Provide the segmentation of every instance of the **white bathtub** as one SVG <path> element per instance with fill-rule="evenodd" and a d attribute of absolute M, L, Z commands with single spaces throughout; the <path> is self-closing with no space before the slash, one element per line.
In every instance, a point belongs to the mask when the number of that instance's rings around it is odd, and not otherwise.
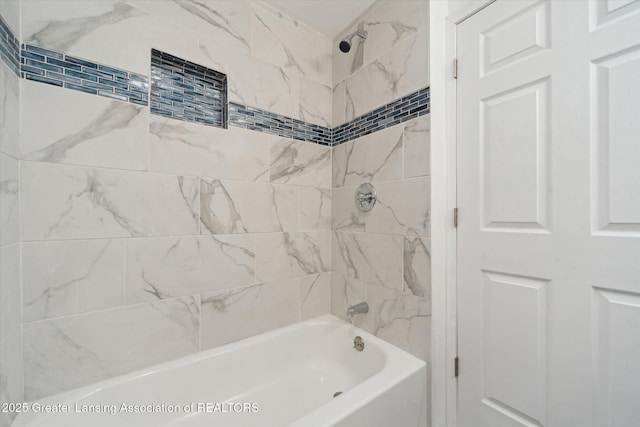
<path fill-rule="evenodd" d="M 181 426 L 267 427 L 276 426 L 314 427 L 318 426 L 383 427 L 426 426 L 426 404 L 427 374 L 424 362 L 360 329 L 331 316 L 324 316 L 224 346 L 60 394 L 25 405 L 29 412 L 20 414 L 14 423 L 15 427 L 132 426 L 138 427 Z M 358 335 L 364 339 L 365 347 L 361 353 L 353 349 L 353 339 Z M 43 412 L 67 409 L 69 413 Z M 338 390 L 344 393 L 333 397 Z M 127 412 L 139 408 L 141 412 Z"/>

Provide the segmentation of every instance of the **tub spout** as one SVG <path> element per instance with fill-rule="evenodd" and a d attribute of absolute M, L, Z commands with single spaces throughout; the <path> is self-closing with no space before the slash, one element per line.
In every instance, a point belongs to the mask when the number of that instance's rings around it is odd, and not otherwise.
<path fill-rule="evenodd" d="M 347 312 L 347 316 L 348 318 L 352 318 L 355 314 L 364 313 L 368 313 L 369 309 L 369 307 L 367 303 L 366 302 L 362 302 L 348 307 Z"/>

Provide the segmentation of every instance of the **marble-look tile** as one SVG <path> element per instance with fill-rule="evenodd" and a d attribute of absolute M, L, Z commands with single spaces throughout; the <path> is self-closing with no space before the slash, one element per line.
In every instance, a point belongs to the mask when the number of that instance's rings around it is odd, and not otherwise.
<path fill-rule="evenodd" d="M 21 298 L 20 291 L 20 261 L 19 244 L 14 244 L 0 248 L 0 263 L 1 267 L 0 272 L 0 342 L 6 340 L 12 330 L 19 329 L 20 321 L 20 302 Z"/>
<path fill-rule="evenodd" d="M 15 158 L 19 158 L 20 153 L 19 144 L 19 130 L 20 108 L 19 104 L 20 98 L 19 91 L 20 79 L 6 65 L 4 61 L 0 60 L 0 152 L 11 155 Z"/>
<path fill-rule="evenodd" d="M 340 52 L 339 45 L 340 41 L 347 35 L 356 31 L 364 31 L 364 21 L 360 19 L 335 37 L 332 44 L 332 83 L 334 87 L 362 68 L 364 64 L 364 47 L 366 43 L 359 37 L 352 38 L 352 47 L 348 53 Z"/>
<path fill-rule="evenodd" d="M 123 304 L 124 240 L 104 240 L 100 239 L 46 242 L 30 242 L 22 244 L 22 312 L 24 321 L 32 321 L 115 307 Z"/>
<path fill-rule="evenodd" d="M 426 115 L 404 123 L 404 177 L 407 178 L 430 175 L 430 115 Z"/>
<path fill-rule="evenodd" d="M 299 103 L 300 89 L 299 76 L 280 67 L 252 56 L 239 53 L 220 44 L 219 40 L 211 37 L 200 36 L 198 58 L 195 62 L 228 75 L 228 96 L 230 101 L 259 108 L 289 117 L 297 118 L 299 114 Z"/>
<path fill-rule="evenodd" d="M 126 252 L 126 298 L 129 303 L 191 295 L 231 288 L 255 283 L 255 237 L 246 235 L 218 235 L 212 236 L 165 238 L 132 239 L 127 241 Z"/>
<path fill-rule="evenodd" d="M 387 233 L 405 235 L 417 235 L 428 236 L 430 229 L 430 177 L 421 177 L 397 181 L 376 183 L 377 199 L 376 204 L 366 217 L 365 222 L 365 231 L 377 233 Z"/>
<path fill-rule="evenodd" d="M 402 291 L 402 270 L 403 242 L 400 236 L 378 234 L 345 232 L 338 231 L 334 233 L 332 254 L 333 266 L 332 271 L 339 274 L 368 283 L 372 283 L 392 289 Z"/>
<path fill-rule="evenodd" d="M 362 327 L 369 332 L 403 349 L 417 357 L 428 362 L 430 358 L 430 317 L 431 311 L 429 302 L 424 299 L 394 291 L 384 287 L 367 284 L 367 301 L 370 308 Z"/>
<path fill-rule="evenodd" d="M 333 189 L 332 194 L 332 229 L 343 231 L 365 231 L 365 222 L 367 217 L 370 213 L 358 211 L 354 199 L 355 194 L 357 190 L 357 186 L 350 186 L 348 187 L 342 187 Z"/>
<path fill-rule="evenodd" d="M 246 181 L 269 181 L 269 146 L 280 137 L 259 132 L 251 131 L 235 127 L 224 129 L 151 115 L 149 131 L 149 167 L 151 171 L 225 179 L 234 179 Z"/>
<path fill-rule="evenodd" d="M 329 231 L 313 231 L 315 232 L 285 233 L 276 233 L 260 234 L 256 236 L 256 273 L 258 281 L 264 282 L 331 271 L 331 236 Z"/>
<path fill-rule="evenodd" d="M 332 202 L 332 190 L 328 189 L 322 189 L 307 187 L 300 187 L 300 228 L 302 231 L 317 230 L 331 230 Z"/>
<path fill-rule="evenodd" d="M 25 401 L 23 394 L 23 365 L 21 348 L 22 348 L 20 328 L 14 328 L 9 337 L 3 341 L 0 341 L 0 402 L 5 403 L 21 403 Z M 5 427 L 10 427 L 17 414 L 16 413 L 0 411 L 0 426 Z"/>
<path fill-rule="evenodd" d="M 330 313 L 331 307 L 331 273 L 323 273 L 319 274 L 311 275 L 300 278 L 300 312 L 302 321 L 312 318 Z"/>
<path fill-rule="evenodd" d="M 346 80 L 345 105 L 353 105 L 352 112 L 347 110 L 346 119 L 348 121 L 360 116 L 376 108 L 429 85 L 428 52 L 428 31 L 425 29 L 399 43 L 391 50 L 365 66 Z"/>
<path fill-rule="evenodd" d="M 201 233 L 206 234 L 225 234 L 288 231 L 295 231 L 299 229 L 298 209 L 299 203 L 299 193 L 297 187 L 285 185 L 239 182 L 241 181 L 227 181 L 215 179 L 201 179 Z"/>
<path fill-rule="evenodd" d="M 14 158 L 0 153 L 0 244 L 2 246 L 17 242 L 19 238 L 19 178 L 18 161 Z"/>
<path fill-rule="evenodd" d="M 14 32 L 15 36 L 19 38 L 20 32 L 20 0 L 2 0 L 0 3 L 0 13 L 6 22 L 12 30 Z"/>
<path fill-rule="evenodd" d="M 330 86 L 312 81 L 307 79 L 300 79 L 300 86 L 299 115 L 297 116 L 300 120 L 326 127 L 332 128 L 332 90 Z"/>
<path fill-rule="evenodd" d="M 364 46 L 364 62 L 369 63 L 395 46 L 401 41 L 415 34 L 428 25 L 428 14 L 429 2 L 421 0 L 387 0 L 364 18 L 364 28 L 367 33 L 367 40 Z"/>
<path fill-rule="evenodd" d="M 23 324 L 25 379 L 25 400 L 34 400 L 185 355 L 198 351 L 199 345 L 199 332 L 200 302 L 199 297 L 184 297 L 55 319 Z"/>
<path fill-rule="evenodd" d="M 280 67 L 288 72 L 301 75 L 308 79 L 321 83 L 327 86 L 331 86 L 331 40 L 326 36 L 296 21 L 274 9 L 258 3 L 253 3 L 252 27 L 253 31 L 253 54 Z"/>
<path fill-rule="evenodd" d="M 169 20 L 174 25 L 194 31 L 215 38 L 221 43 L 238 52 L 249 53 L 251 46 L 251 7 L 249 2 L 233 0 L 168 0 L 164 1 L 150 0 L 125 0 L 130 4 L 153 15 Z"/>
<path fill-rule="evenodd" d="M 201 311 L 202 315 L 201 340 L 201 346 L 202 350 L 222 345 L 294 323 L 299 321 L 299 279 L 290 279 L 277 282 L 256 285 L 232 290 L 203 294 Z"/>
<path fill-rule="evenodd" d="M 366 301 L 366 283 L 343 275 L 336 272 L 332 272 L 331 283 L 331 314 L 345 321 L 350 322 L 357 326 L 362 326 L 366 315 L 359 314 L 350 319 L 346 315 L 348 307 Z"/>
<path fill-rule="evenodd" d="M 339 83 L 333 88 L 332 93 L 332 127 L 338 127 L 346 122 L 346 117 L 345 110 L 346 112 L 345 97 L 345 81 Z"/>
<path fill-rule="evenodd" d="M 331 148 L 306 142 L 283 138 L 276 141 L 271 145 L 270 168 L 270 181 L 274 183 L 308 186 L 323 188 L 331 188 Z"/>
<path fill-rule="evenodd" d="M 404 292 L 430 300 L 431 298 L 431 272 L 430 249 L 430 240 L 426 238 L 416 237 L 404 237 L 404 244 L 403 271 Z"/>
<path fill-rule="evenodd" d="M 333 149 L 333 183 L 334 187 L 357 185 L 367 182 L 373 182 L 394 180 L 402 178 L 402 126 L 398 125 L 367 135 L 356 140 L 339 145 Z"/>
<path fill-rule="evenodd" d="M 24 162 L 21 166 L 21 231 L 23 241 L 38 240 L 152 236 L 198 234 L 199 226 L 199 184 L 197 179 L 183 177 L 104 169 L 99 169 L 31 162 Z"/>
<path fill-rule="evenodd" d="M 145 75 L 149 74 L 149 55 L 152 47 L 191 60 L 196 57 L 197 47 L 197 37 L 195 32 L 173 26 L 170 19 L 164 19 L 152 15 L 124 2 L 115 0 L 88 1 L 80 0 L 31 0 L 22 3 L 22 42 L 35 45 L 85 58 L 111 66 L 124 69 Z"/>
<path fill-rule="evenodd" d="M 47 162 L 141 170 L 147 168 L 147 153 L 148 109 L 140 106 L 64 89 L 25 80 L 22 87 L 21 151 L 23 159 Z M 55 108 L 61 105 L 65 108 Z"/>

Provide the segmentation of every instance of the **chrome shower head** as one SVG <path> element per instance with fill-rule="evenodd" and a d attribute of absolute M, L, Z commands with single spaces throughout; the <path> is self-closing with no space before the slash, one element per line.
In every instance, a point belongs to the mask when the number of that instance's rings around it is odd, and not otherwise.
<path fill-rule="evenodd" d="M 348 53 L 350 50 L 352 46 L 352 40 L 355 36 L 359 37 L 364 41 L 367 37 L 367 33 L 363 31 L 357 31 L 355 32 L 350 34 L 343 39 L 339 44 L 339 49 L 344 53 Z"/>

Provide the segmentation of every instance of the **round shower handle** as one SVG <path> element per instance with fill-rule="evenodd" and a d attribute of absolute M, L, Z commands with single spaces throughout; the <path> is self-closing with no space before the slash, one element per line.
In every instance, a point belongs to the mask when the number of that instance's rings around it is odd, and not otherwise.
<path fill-rule="evenodd" d="M 359 210 L 363 212 L 367 212 L 371 210 L 375 204 L 377 199 L 377 196 L 375 188 L 371 183 L 365 183 L 360 185 L 356 191 L 354 199 L 356 206 Z"/>

